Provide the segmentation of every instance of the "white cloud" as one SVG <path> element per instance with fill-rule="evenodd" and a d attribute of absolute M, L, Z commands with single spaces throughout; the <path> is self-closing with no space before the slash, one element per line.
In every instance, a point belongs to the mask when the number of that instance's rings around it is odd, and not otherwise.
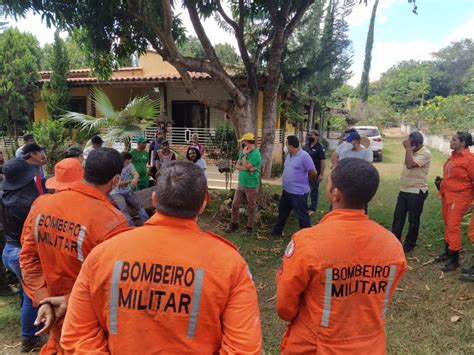
<path fill-rule="evenodd" d="M 411 40 L 406 42 L 386 41 L 386 42 L 375 43 L 372 55 L 372 62 L 370 74 L 370 80 L 374 81 L 378 79 L 382 73 L 400 61 L 413 59 L 416 60 L 431 60 L 431 54 L 448 45 L 453 41 L 466 38 L 474 39 L 474 13 L 466 22 L 456 27 L 442 40 L 434 42 L 424 40 L 420 38 Z M 362 52 L 356 54 L 352 68 L 351 68 L 355 75 L 349 80 L 349 84 L 355 86 L 359 84 L 362 71 L 364 57 L 363 48 L 361 47 Z"/>
<path fill-rule="evenodd" d="M 453 41 L 457 41 L 462 39 L 469 38 L 474 39 L 474 13 L 467 21 L 454 29 L 447 37 L 445 41 L 446 46 L 447 45 Z"/>
<path fill-rule="evenodd" d="M 347 22 L 351 27 L 355 27 L 359 26 L 364 25 L 369 21 L 371 16 L 373 5 L 373 1 L 368 2 L 367 7 L 364 3 L 360 4 L 356 0 L 356 4 L 353 9 L 351 13 L 347 18 Z M 385 23 L 388 18 L 385 14 L 394 4 L 402 2 L 406 2 L 406 0 L 381 0 L 378 5 L 377 12 L 377 17 L 380 18 L 378 23 L 382 24 Z"/>
<path fill-rule="evenodd" d="M 45 22 L 42 22 L 40 15 L 28 12 L 25 18 L 19 18 L 18 22 L 11 18 L 7 18 L 6 20 L 9 24 L 9 26 L 18 28 L 21 32 L 29 32 L 33 34 L 38 40 L 41 46 L 47 43 L 52 43 L 54 40 L 54 36 L 55 28 L 48 28 Z M 61 33 L 61 37 L 65 38 L 68 35 L 65 32 Z"/>

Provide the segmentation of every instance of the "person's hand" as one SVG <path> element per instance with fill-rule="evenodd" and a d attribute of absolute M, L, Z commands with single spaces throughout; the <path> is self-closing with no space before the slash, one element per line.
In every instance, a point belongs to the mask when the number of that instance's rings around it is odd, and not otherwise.
<path fill-rule="evenodd" d="M 55 313 L 53 307 L 50 303 L 43 303 L 38 309 L 37 317 L 36 318 L 34 324 L 36 326 L 40 326 L 38 325 L 43 324 L 43 326 L 39 331 L 35 333 L 35 336 L 40 336 L 48 333 L 54 323 L 55 319 Z"/>
<path fill-rule="evenodd" d="M 406 148 L 411 147 L 411 144 L 409 140 L 407 139 L 408 140 L 404 140 L 402 143 L 405 149 L 408 149 Z"/>
<path fill-rule="evenodd" d="M 318 178 L 318 182 L 321 183 L 323 180 L 323 176 L 320 175 Z"/>
<path fill-rule="evenodd" d="M 66 297 L 64 296 L 55 296 L 53 297 L 48 297 L 42 300 L 39 304 L 41 305 L 46 304 L 50 304 L 53 308 L 56 319 L 62 318 L 65 314 L 67 309 L 66 301 Z"/>
<path fill-rule="evenodd" d="M 132 187 L 136 188 L 138 183 L 138 179 L 133 179 L 131 182 Z"/>
<path fill-rule="evenodd" d="M 250 148 L 247 146 L 246 145 L 243 149 L 243 154 L 246 155 L 250 152 Z"/>

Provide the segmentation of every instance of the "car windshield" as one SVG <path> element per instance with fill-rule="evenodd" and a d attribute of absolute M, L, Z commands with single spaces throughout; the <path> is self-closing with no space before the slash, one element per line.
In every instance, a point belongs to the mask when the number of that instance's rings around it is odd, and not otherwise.
<path fill-rule="evenodd" d="M 380 136 L 378 129 L 368 128 L 356 128 L 357 132 L 362 136 L 370 137 L 379 136 Z"/>

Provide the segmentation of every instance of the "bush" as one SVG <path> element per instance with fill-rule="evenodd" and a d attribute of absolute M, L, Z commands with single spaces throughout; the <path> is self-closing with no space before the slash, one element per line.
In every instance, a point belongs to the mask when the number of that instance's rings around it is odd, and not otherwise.
<path fill-rule="evenodd" d="M 61 122 L 48 119 L 33 124 L 33 133 L 38 144 L 45 148 L 47 157 L 48 157 L 47 169 L 50 173 L 54 171 L 54 165 L 62 159 L 63 155 L 69 144 L 69 142 L 65 134 L 65 130 Z"/>
<path fill-rule="evenodd" d="M 273 165 L 272 163 L 271 176 L 272 177 L 279 177 L 282 175 L 284 166 L 280 163 L 274 163 Z"/>

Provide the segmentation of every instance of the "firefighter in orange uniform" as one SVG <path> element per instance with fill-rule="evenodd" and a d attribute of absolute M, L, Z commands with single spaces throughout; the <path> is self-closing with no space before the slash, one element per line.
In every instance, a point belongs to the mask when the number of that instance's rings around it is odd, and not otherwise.
<path fill-rule="evenodd" d="M 121 234 L 94 249 L 85 262 L 72 292 L 62 332 L 61 345 L 68 353 L 121 354 L 191 353 L 200 354 L 260 354 L 262 345 L 260 320 L 256 289 L 253 283 L 248 267 L 235 246 L 218 236 L 202 232 L 197 225 L 197 216 L 204 210 L 207 191 L 207 181 L 200 167 L 188 161 L 175 161 L 160 170 L 153 196 L 153 202 L 157 212 L 143 226 Z"/>
<path fill-rule="evenodd" d="M 49 185 L 57 191 L 54 195 L 43 195 L 35 201 L 29 214 L 22 233 L 22 246 L 20 261 L 25 291 L 32 297 L 33 302 L 40 305 L 36 322 L 46 324 L 36 335 L 44 334 L 51 328 L 49 341 L 41 350 L 41 354 L 63 354 L 59 342 L 64 313 L 67 307 L 67 300 L 85 259 L 94 247 L 118 232 L 128 228 L 127 221 L 120 211 L 109 202 L 107 195 L 118 182 L 123 165 L 123 160 L 118 152 L 110 148 L 98 148 L 91 152 L 85 166 L 84 180 L 65 186 L 57 176 Z"/>
<path fill-rule="evenodd" d="M 326 195 L 333 208 L 316 226 L 297 232 L 292 238 L 286 250 L 281 267 L 277 274 L 277 311 L 280 318 L 290 322 L 282 340 L 281 349 L 283 354 L 386 354 L 385 320 L 388 304 L 406 268 L 406 262 L 402 246 L 395 236 L 364 214 L 364 208 L 376 193 L 379 182 L 378 172 L 371 164 L 360 159 L 348 158 L 341 161 L 331 173 L 326 190 Z"/>
<path fill-rule="evenodd" d="M 445 250 L 434 259 L 438 262 L 445 261 L 442 271 L 447 272 L 455 270 L 459 265 L 459 251 L 462 249 L 461 244 L 461 222 L 474 200 L 474 154 L 470 152 L 469 147 L 473 145 L 472 135 L 467 132 L 457 132 L 452 138 L 450 142 L 450 147 L 453 151 L 451 155 L 444 165 L 443 172 L 443 177 L 439 194 L 442 200 L 442 215 L 445 226 Z"/>

